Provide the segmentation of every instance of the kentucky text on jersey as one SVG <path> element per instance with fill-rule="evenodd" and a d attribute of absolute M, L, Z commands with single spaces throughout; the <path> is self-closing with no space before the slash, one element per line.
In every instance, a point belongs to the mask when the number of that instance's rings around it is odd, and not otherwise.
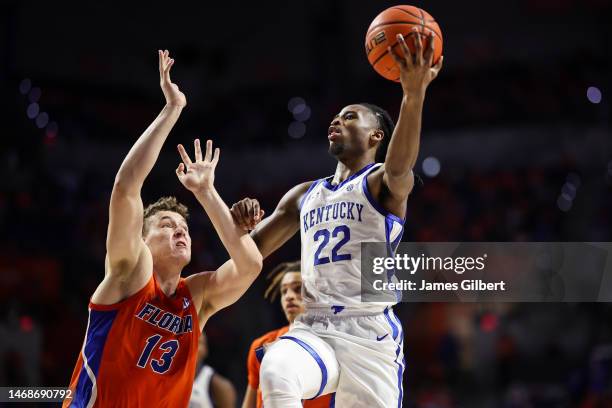
<path fill-rule="evenodd" d="M 147 302 L 135 316 L 148 323 L 166 330 L 171 333 L 180 334 L 192 332 L 192 315 L 187 315 L 183 318 L 182 318 L 148 303 Z"/>
<path fill-rule="evenodd" d="M 354 202 L 341 201 L 336 203 L 323 206 L 313 209 L 303 215 L 303 222 L 304 232 L 308 231 L 308 229 L 320 223 L 332 220 L 344 219 L 355 220 L 362 223 L 362 211 L 364 205 Z"/>

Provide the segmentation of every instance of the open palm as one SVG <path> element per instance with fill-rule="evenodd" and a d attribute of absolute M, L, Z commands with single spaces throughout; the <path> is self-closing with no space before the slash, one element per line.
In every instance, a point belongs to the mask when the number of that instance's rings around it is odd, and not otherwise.
<path fill-rule="evenodd" d="M 192 162 L 184 147 L 179 144 L 178 149 L 182 162 L 175 171 L 181 183 L 189 190 L 193 192 L 211 189 L 214 184 L 215 169 L 219 159 L 220 149 L 216 148 L 213 155 L 212 140 L 206 141 L 206 151 L 203 158 L 199 139 L 195 139 L 194 143 L 195 151 L 195 161 Z"/>

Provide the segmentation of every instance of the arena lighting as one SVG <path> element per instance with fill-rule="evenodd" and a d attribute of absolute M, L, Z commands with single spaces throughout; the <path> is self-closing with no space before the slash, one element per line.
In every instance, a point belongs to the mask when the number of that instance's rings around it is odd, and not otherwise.
<path fill-rule="evenodd" d="M 422 169 L 425 175 L 432 178 L 437 176 L 439 173 L 441 168 L 440 161 L 436 158 L 432 156 L 425 158 L 422 164 Z"/>
<path fill-rule="evenodd" d="M 294 121 L 289 125 L 288 129 L 288 133 L 291 138 L 298 139 L 304 136 L 306 129 L 306 125 L 302 122 Z"/>
<path fill-rule="evenodd" d="M 29 104 L 26 110 L 27 117 L 30 119 L 35 119 L 38 115 L 40 111 L 40 109 L 38 103 L 33 103 Z"/>
<path fill-rule="evenodd" d="M 311 114 L 311 110 L 309 106 L 304 104 L 302 105 L 298 105 L 294 111 L 293 110 L 293 115 L 296 120 L 299 121 L 304 122 L 308 120 L 310 118 Z"/>
<path fill-rule="evenodd" d="M 49 121 L 49 115 L 45 112 L 41 112 L 36 118 L 35 122 L 37 127 L 41 129 L 46 127 Z"/>
<path fill-rule="evenodd" d="M 293 97 L 289 100 L 288 105 L 288 109 L 291 113 L 295 113 L 295 109 L 299 106 L 302 105 L 306 106 L 306 103 L 304 99 L 300 97 Z"/>
<path fill-rule="evenodd" d="M 51 121 L 48 113 L 40 111 L 40 106 L 38 102 L 40 99 L 42 92 L 39 87 L 32 87 L 32 81 L 28 78 L 24 78 L 19 84 L 19 91 L 22 95 L 26 95 L 29 103 L 26 109 L 26 114 L 29 119 L 34 120 L 36 126 L 40 129 L 45 129 L 45 137 L 44 142 L 47 144 L 53 144 L 58 132 L 58 126 L 56 122 Z"/>
<path fill-rule="evenodd" d="M 22 95 L 27 95 L 31 88 L 31 80 L 28 78 L 26 78 L 21 81 L 19 86 L 19 90 Z"/>
<path fill-rule="evenodd" d="M 587 90 L 587 98 L 590 102 L 594 104 L 598 104 L 601 102 L 602 96 L 600 89 L 594 86 L 590 86 Z"/>
<path fill-rule="evenodd" d="M 572 200 L 568 198 L 568 196 L 564 194 L 560 195 L 557 201 L 558 206 L 561 211 L 566 212 L 570 210 L 572 206 Z"/>
<path fill-rule="evenodd" d="M 575 198 L 576 194 L 576 187 L 573 183 L 566 182 L 563 186 L 561 192 L 562 190 L 562 194 L 567 195 L 572 200 Z"/>

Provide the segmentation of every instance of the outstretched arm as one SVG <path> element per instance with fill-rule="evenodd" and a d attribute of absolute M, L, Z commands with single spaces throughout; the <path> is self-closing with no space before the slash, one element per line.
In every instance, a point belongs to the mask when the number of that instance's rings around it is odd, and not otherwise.
<path fill-rule="evenodd" d="M 234 223 L 229 209 L 217 192 L 214 186 L 214 172 L 219 159 L 220 151 L 217 147 L 213 155 L 212 141 L 207 141 L 205 154 L 203 158 L 199 140 L 194 141 L 195 151 L 195 159 L 193 163 L 182 145 L 177 146 L 182 160 L 176 171 L 180 181 L 185 187 L 191 191 L 207 213 L 224 246 L 230 255 L 230 260 L 213 272 L 206 272 L 194 275 L 189 278 L 189 285 L 196 293 L 196 297 L 203 300 L 199 306 L 199 312 L 200 321 L 204 322 L 217 311 L 237 301 L 260 273 L 262 266 L 262 257 L 251 237 L 241 228 Z"/>
<path fill-rule="evenodd" d="M 109 212 L 109 221 L 106 244 L 107 253 L 106 266 L 106 276 L 117 277 L 123 283 L 128 283 L 127 292 L 131 291 L 129 284 L 135 279 L 134 285 L 138 286 L 142 281 L 147 279 L 151 272 L 141 267 L 142 262 L 138 262 L 146 247 L 141 237 L 143 221 L 143 205 L 140 194 L 144 181 L 155 164 L 163 144 L 177 120 L 186 102 L 185 96 L 170 79 L 170 70 L 174 63 L 167 51 L 158 51 L 160 80 L 160 85 L 166 100 L 166 104 L 159 115 L 136 141 L 122 163 L 116 176 L 111 196 Z M 104 290 L 97 290 L 95 295 L 98 302 L 105 303 L 121 300 L 115 298 L 121 294 L 110 295 Z M 142 277 L 133 277 L 136 268 Z"/>
<path fill-rule="evenodd" d="M 442 66 L 443 56 L 436 65 L 432 66 L 434 51 L 434 39 L 433 34 L 429 34 L 425 50 L 421 40 L 421 35 L 416 32 L 413 36 L 415 43 L 415 52 L 413 56 L 402 35 L 398 34 L 397 39 L 404 55 L 400 56 L 389 47 L 389 51 L 400 69 L 400 80 L 403 91 L 403 96 L 398 120 L 389 144 L 384 164 L 378 174 L 372 174 L 370 185 L 375 184 L 377 175 L 379 185 L 382 181 L 382 186 L 373 186 L 375 190 L 384 190 L 387 196 L 387 209 L 395 213 L 399 213 L 414 185 L 414 176 L 412 170 L 416 163 L 419 150 L 420 140 L 422 111 L 427 87 L 437 76 Z"/>

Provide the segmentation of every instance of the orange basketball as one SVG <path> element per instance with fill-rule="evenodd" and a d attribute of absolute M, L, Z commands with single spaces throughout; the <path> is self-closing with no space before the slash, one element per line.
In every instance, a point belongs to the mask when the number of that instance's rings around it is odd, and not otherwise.
<path fill-rule="evenodd" d="M 442 33 L 439 26 L 431 15 L 422 9 L 407 5 L 399 5 L 387 9 L 380 13 L 371 23 L 366 34 L 365 45 L 368 60 L 377 73 L 390 80 L 399 82 L 400 70 L 386 48 L 390 45 L 398 55 L 404 55 L 396 39 L 397 34 L 402 34 L 411 52 L 415 51 L 413 35 L 417 35 L 412 31 L 413 27 L 417 27 L 425 50 L 428 40 L 428 35 L 433 31 L 434 39 L 434 51 L 433 64 L 437 63 L 442 54 L 443 44 Z"/>

